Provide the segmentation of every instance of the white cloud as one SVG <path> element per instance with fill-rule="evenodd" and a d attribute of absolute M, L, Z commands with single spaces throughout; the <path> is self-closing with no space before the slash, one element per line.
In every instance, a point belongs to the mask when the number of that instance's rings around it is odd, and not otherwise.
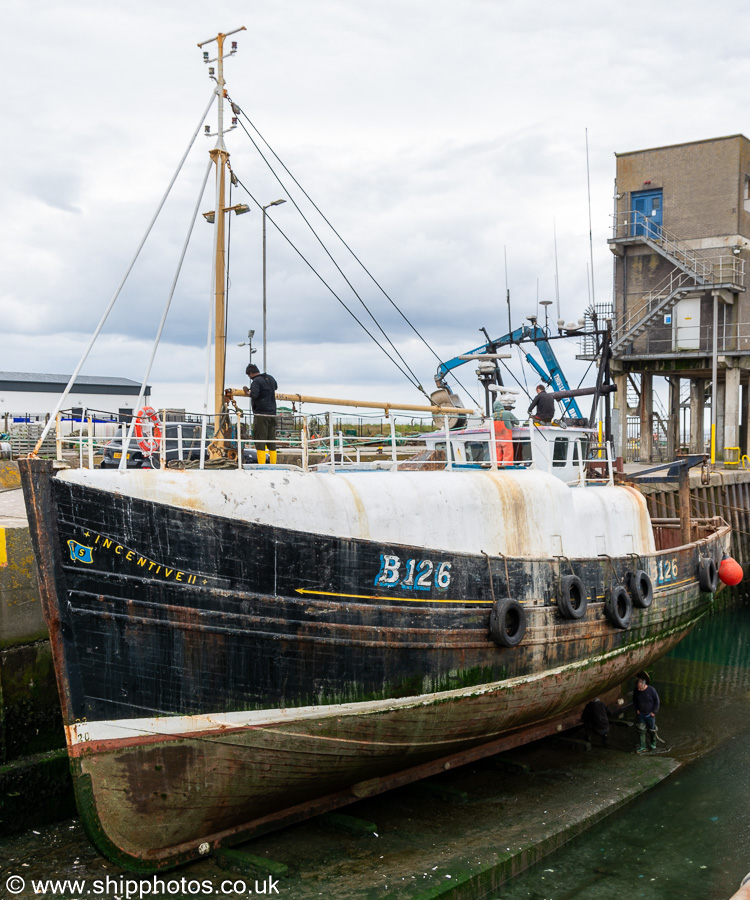
<path fill-rule="evenodd" d="M 588 128 L 595 288 L 599 300 L 611 296 L 611 256 L 607 247 L 615 152 L 748 131 L 742 89 L 750 70 L 744 46 L 750 11 L 742 0 L 727 0 L 713 18 L 698 1 L 630 4 L 626 10 L 587 0 L 530 4 L 507 0 L 317 0 L 284 0 L 253 7 L 235 2 L 127 3 L 6 0 L 0 18 L 7 41 L 4 119 L 0 287 L 3 370 L 71 372 L 123 273 L 211 93 L 197 42 L 245 23 L 237 56 L 226 63 L 229 91 L 398 305 L 441 356 L 452 357 L 481 343 L 480 326 L 497 336 L 507 331 L 505 256 L 516 328 L 542 299 L 555 299 L 555 226 L 562 316 L 577 319 L 589 301 L 586 273 L 590 263 L 585 136 Z M 283 389 L 312 393 L 420 400 L 418 394 L 272 227 L 268 226 L 269 365 Z M 200 136 L 185 172 L 84 372 L 140 378 L 169 288 L 211 142 Z M 157 404 L 193 407 L 201 402 L 210 273 L 207 266 L 211 229 L 199 219 L 152 376 Z M 260 216 L 256 210 L 232 223 L 228 371 L 238 384 L 244 368 L 248 327 L 261 334 Z M 334 238 L 329 241 L 343 269 L 428 391 L 437 362 Z M 366 315 L 289 203 L 269 213 L 360 317 Z M 228 136 L 234 170 L 262 204 L 284 195 L 240 130 Z M 571 382 L 577 381 L 584 368 L 562 349 Z M 718 59 L 706 57 L 710 46 L 722 47 Z"/>

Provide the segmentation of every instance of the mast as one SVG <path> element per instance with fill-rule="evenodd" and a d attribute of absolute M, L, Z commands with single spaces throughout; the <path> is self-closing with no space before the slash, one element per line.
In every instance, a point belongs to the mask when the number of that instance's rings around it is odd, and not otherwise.
<path fill-rule="evenodd" d="M 211 43 L 217 41 L 217 54 L 216 91 L 218 99 L 217 134 L 216 146 L 209 153 L 216 168 L 215 242 L 214 248 L 215 258 L 214 302 L 215 306 L 215 380 L 214 389 L 215 430 L 218 435 L 224 397 L 226 342 L 226 300 L 225 293 L 226 277 L 225 262 L 226 258 L 225 211 L 226 172 L 229 155 L 224 143 L 224 114 L 225 82 L 223 74 L 224 42 L 228 36 L 247 29 L 243 26 L 227 33 L 220 33 L 215 37 L 199 43 L 199 48 Z M 208 54 L 204 52 L 204 60 L 209 63 Z"/>

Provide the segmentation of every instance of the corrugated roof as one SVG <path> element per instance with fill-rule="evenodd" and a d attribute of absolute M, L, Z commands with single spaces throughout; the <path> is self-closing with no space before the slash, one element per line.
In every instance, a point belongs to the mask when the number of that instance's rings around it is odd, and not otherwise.
<path fill-rule="evenodd" d="M 63 387 L 68 383 L 70 375 L 41 373 L 9 372 L 0 372 L 0 382 L 14 382 L 26 384 L 33 383 L 44 385 L 59 385 Z M 87 376 L 79 375 L 75 383 L 75 387 L 82 388 L 89 386 L 112 387 L 140 387 L 140 383 L 128 378 L 105 376 Z"/>

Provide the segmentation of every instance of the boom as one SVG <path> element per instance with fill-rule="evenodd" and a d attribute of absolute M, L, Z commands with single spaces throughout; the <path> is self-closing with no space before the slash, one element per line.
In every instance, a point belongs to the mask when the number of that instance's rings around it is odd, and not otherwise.
<path fill-rule="evenodd" d="M 535 323 L 530 326 L 525 325 L 495 340 L 489 341 L 483 345 L 439 365 L 435 378 L 438 387 L 445 387 L 445 378 L 451 371 L 467 362 L 466 356 L 493 353 L 503 346 L 532 342 L 537 346 L 545 364 L 546 369 L 529 353 L 524 353 L 527 361 L 543 381 L 553 386 L 555 391 L 569 391 L 570 387 L 549 342 L 547 333 Z M 579 419 L 583 416 L 574 398 L 567 398 L 561 401 L 566 415 Z"/>

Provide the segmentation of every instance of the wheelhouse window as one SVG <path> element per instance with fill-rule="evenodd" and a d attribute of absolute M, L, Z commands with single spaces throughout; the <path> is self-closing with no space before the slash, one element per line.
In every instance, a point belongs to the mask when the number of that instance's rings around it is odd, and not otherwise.
<path fill-rule="evenodd" d="M 568 449 L 569 439 L 566 437 L 557 437 L 555 439 L 553 451 L 553 467 L 562 467 L 566 465 L 568 457 Z"/>
<path fill-rule="evenodd" d="M 467 462 L 485 462 L 490 460 L 489 450 L 489 446 L 488 442 L 471 441 L 467 441 L 465 445 L 465 453 Z"/>

